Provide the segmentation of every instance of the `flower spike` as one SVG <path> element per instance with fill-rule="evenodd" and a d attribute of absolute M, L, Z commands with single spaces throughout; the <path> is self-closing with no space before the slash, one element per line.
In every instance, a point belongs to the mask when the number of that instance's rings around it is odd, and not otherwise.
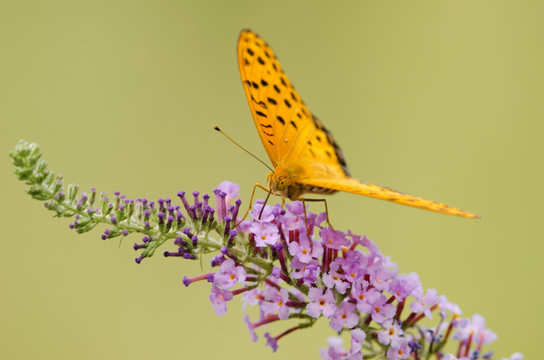
<path fill-rule="evenodd" d="M 199 191 L 192 192 L 194 204 L 190 204 L 184 191 L 177 192 L 179 203 L 163 197 L 155 202 L 142 198 L 130 199 L 116 190 L 111 201 L 104 192 L 98 196 L 95 188 L 80 193 L 77 185 L 64 185 L 63 178 L 48 170 L 37 144 L 20 141 L 11 153 L 16 175 L 29 186 L 28 193 L 60 217 L 75 217 L 69 227 L 79 233 L 90 231 L 98 224 L 105 224 L 108 228 L 100 235 L 103 240 L 139 233 L 143 235 L 141 242 L 133 244 L 133 249 L 139 252 L 136 263 L 154 255 L 159 246 L 164 257 L 171 259 L 200 260 L 210 253 L 213 272 L 182 278 L 185 287 L 198 280 L 210 283 L 209 300 L 217 315 L 224 315 L 235 296 L 241 298 L 246 306 L 258 306 L 260 317 L 253 321 L 247 315 L 243 318 L 249 330 L 251 340 L 258 341 L 257 332 L 261 326 L 276 322 L 278 326 L 288 319 L 291 324 L 276 336 L 265 333 L 266 345 L 277 351 L 282 338 L 299 330 L 309 328 L 320 319 L 328 323 L 334 332 L 345 332 L 351 336 L 350 348 L 344 350 L 341 338 L 329 338 L 329 348 L 319 350 L 323 359 L 351 359 L 376 358 L 392 360 L 403 359 L 436 359 L 441 360 L 494 359 L 492 352 L 483 349 L 497 338 L 496 334 L 485 326 L 484 318 L 477 314 L 470 318 L 462 318 L 460 308 L 432 289 L 425 289 L 416 273 L 402 274 L 394 263 L 381 253 L 377 245 L 364 236 L 328 227 L 326 214 L 315 214 L 306 210 L 302 202 L 293 202 L 285 207 L 265 205 L 264 201 L 256 200 L 249 219 L 238 222 L 238 212 L 242 203 L 238 196 L 239 187 L 231 182 L 222 182 L 214 191 L 215 209 L 208 194 L 200 195 Z M 437 325 L 427 328 L 423 320 L 437 320 Z M 509 360 L 521 360 L 524 356 L 515 352 Z M 443 352 L 447 349 L 457 348 L 455 354 Z"/>

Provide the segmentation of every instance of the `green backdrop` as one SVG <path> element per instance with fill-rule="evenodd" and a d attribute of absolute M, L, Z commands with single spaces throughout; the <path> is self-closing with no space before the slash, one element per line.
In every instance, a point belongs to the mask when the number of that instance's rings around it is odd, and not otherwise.
<path fill-rule="evenodd" d="M 324 321 L 311 330 L 297 332 L 281 340 L 276 354 L 265 348 L 262 336 L 257 344 L 250 342 L 237 298 L 223 317 L 215 316 L 207 298 L 209 286 L 203 283 L 182 287 L 182 276 L 201 273 L 200 264 L 157 256 L 136 266 L 131 246 L 139 237 L 103 242 L 100 229 L 80 236 L 68 229 L 69 219 L 53 219 L 40 203 L 29 198 L 13 174 L 7 153 L 20 138 L 39 143 L 52 169 L 66 175 L 64 180 L 111 193 L 117 189 L 131 197 L 174 197 L 178 190 L 209 192 L 226 178 L 240 184 L 242 197 L 247 201 L 254 182 L 263 182 L 267 170 L 211 129 L 216 123 L 261 158 L 268 160 L 256 133 L 239 78 L 235 49 L 239 31 L 247 26 L 258 32 L 275 49 L 285 70 L 307 104 L 333 132 L 355 177 L 456 206 L 482 215 L 481 221 L 455 218 L 349 194 L 338 194 L 329 198 L 330 219 L 337 228 L 366 234 L 397 262 L 402 272 L 418 272 L 425 287 L 434 288 L 462 307 L 466 316 L 480 312 L 500 338 L 491 347 L 502 357 L 521 350 L 529 360 L 539 357 L 542 334 L 542 225 L 544 52 L 543 2 L 503 0 L 317 1 L 0 1 L 0 153 L 4 154 L 0 175 L 2 194 L 2 259 L 0 263 L 0 359 L 136 359 L 165 358 L 314 359 L 333 333 Z M 267 329 L 277 334 L 284 326 Z"/>

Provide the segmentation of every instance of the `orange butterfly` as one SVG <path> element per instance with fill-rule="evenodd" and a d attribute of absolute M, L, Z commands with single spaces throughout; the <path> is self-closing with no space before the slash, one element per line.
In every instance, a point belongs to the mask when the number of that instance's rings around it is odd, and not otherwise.
<path fill-rule="evenodd" d="M 329 194 L 339 191 L 343 191 L 390 201 L 423 209 L 470 218 L 478 218 L 478 216 L 444 204 L 401 193 L 376 185 L 363 183 L 351 177 L 346 165 L 342 152 L 331 134 L 323 125 L 308 109 L 283 71 L 280 64 L 273 51 L 262 38 L 248 28 L 240 33 L 237 54 L 242 82 L 258 133 L 274 168 L 267 176 L 269 191 L 277 195 L 294 200 L 302 200 L 303 193 Z"/>

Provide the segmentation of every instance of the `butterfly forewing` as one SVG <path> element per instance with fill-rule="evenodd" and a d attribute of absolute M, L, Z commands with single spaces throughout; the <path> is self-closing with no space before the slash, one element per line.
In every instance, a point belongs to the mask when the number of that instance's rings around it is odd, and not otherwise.
<path fill-rule="evenodd" d="M 347 173 L 341 166 L 345 165 L 343 158 L 331 135 L 326 131 L 318 120 L 314 118 L 285 74 L 272 49 L 255 33 L 250 30 L 242 30 L 238 44 L 238 58 L 241 76 L 244 88 L 258 133 L 273 165 L 286 164 L 293 162 L 299 162 L 303 159 L 322 164 L 327 164 L 332 172 Z"/>

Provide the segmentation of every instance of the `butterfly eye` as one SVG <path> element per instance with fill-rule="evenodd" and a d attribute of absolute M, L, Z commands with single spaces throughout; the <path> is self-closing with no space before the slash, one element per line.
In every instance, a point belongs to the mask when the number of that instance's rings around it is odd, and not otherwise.
<path fill-rule="evenodd" d="M 280 177 L 278 180 L 277 189 L 281 191 L 287 189 L 288 185 L 288 183 L 285 177 Z"/>

